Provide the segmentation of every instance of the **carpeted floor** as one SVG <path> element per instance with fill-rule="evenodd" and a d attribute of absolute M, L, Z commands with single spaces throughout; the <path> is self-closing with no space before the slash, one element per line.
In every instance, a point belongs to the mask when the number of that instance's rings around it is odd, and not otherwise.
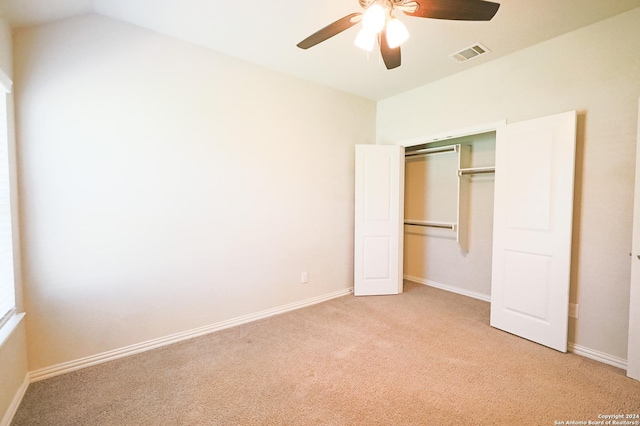
<path fill-rule="evenodd" d="M 572 354 L 563 354 L 489 327 L 489 303 L 406 282 L 404 294 L 397 296 L 345 297 L 155 350 L 31 384 L 12 424 L 57 426 L 68 425 L 558 425 L 573 421 L 599 421 L 601 415 L 640 414 L 640 382 L 627 378 L 624 371 Z"/>

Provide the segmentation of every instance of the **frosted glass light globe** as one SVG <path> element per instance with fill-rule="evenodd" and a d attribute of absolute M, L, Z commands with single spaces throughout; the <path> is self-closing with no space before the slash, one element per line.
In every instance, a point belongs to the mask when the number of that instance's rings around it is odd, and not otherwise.
<path fill-rule="evenodd" d="M 385 10 L 382 6 L 378 4 L 374 4 L 367 9 L 362 19 L 362 23 L 364 28 L 371 32 L 376 34 L 381 31 L 385 24 L 386 18 L 386 14 Z"/>
<path fill-rule="evenodd" d="M 360 48 L 367 51 L 372 51 L 375 41 L 376 37 L 376 33 L 370 31 L 363 27 L 359 32 L 354 42 L 355 45 Z"/>
<path fill-rule="evenodd" d="M 392 18 L 387 24 L 387 28 L 386 33 L 387 43 L 390 48 L 395 48 L 399 46 L 407 40 L 409 36 L 408 30 L 402 22 L 396 18 Z"/>

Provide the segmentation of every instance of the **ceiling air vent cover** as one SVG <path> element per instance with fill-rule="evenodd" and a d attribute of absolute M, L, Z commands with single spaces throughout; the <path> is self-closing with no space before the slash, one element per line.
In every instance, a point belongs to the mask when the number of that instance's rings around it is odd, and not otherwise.
<path fill-rule="evenodd" d="M 487 53 L 491 51 L 488 48 L 480 43 L 476 43 L 476 44 L 455 53 L 449 56 L 456 61 L 462 63 Z"/>

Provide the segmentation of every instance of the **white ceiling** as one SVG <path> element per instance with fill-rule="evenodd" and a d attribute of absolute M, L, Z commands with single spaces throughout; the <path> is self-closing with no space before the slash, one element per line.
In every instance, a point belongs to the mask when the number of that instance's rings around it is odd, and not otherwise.
<path fill-rule="evenodd" d="M 640 0 L 494 0 L 502 4 L 493 20 L 484 22 L 445 21 L 412 17 L 396 12 L 412 36 L 402 47 L 402 66 L 393 70 L 386 70 L 378 52 L 368 54 L 352 44 L 358 30 L 356 26 L 308 50 L 296 48 L 297 43 L 322 27 L 350 13 L 361 10 L 357 0 L 241 0 L 233 1 L 211 0 L 0 0 L 0 7 L 14 28 L 35 25 L 93 12 L 141 26 L 282 72 L 375 100 L 383 99 L 491 60 L 640 6 Z M 490 54 L 462 64 L 456 62 L 448 56 L 479 41 L 491 50 Z"/>

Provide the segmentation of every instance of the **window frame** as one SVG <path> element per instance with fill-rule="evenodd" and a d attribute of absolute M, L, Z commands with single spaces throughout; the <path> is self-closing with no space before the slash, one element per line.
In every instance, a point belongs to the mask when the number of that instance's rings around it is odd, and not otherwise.
<path fill-rule="evenodd" d="M 2 168 L 6 170 L 6 191 L 8 210 L 8 218 L 9 222 L 8 227 L 8 250 L 11 255 L 11 259 L 7 263 L 7 267 L 11 269 L 7 274 L 10 278 L 7 282 L 7 286 L 10 304 L 4 312 L 0 311 L 0 348 L 7 341 L 24 317 L 25 313 L 18 313 L 16 297 L 16 286 L 14 264 L 15 259 L 14 255 L 13 220 L 13 213 L 11 195 L 11 176 L 9 128 L 10 121 L 9 110 L 9 94 L 11 93 L 12 83 L 11 79 L 0 68 L 0 115 L 2 134 L 0 134 L 0 143 L 6 145 L 1 149 L 6 150 L 6 159 L 2 159 L 7 164 Z"/>

